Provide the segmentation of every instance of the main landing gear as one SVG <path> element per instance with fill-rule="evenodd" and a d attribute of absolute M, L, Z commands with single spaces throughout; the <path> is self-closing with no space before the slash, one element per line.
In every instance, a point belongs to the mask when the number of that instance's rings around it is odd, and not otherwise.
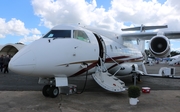
<path fill-rule="evenodd" d="M 141 74 L 133 74 L 132 76 L 132 80 L 134 84 L 137 82 L 141 82 Z"/>
<path fill-rule="evenodd" d="M 42 94 L 46 97 L 49 97 L 54 98 L 58 96 L 59 94 L 59 88 L 54 86 L 55 85 L 45 85 L 42 90 Z"/>

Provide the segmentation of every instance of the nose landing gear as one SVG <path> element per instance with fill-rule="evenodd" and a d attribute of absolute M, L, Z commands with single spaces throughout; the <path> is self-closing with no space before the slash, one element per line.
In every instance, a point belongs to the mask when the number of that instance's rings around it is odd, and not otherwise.
<path fill-rule="evenodd" d="M 42 90 L 42 94 L 46 97 L 49 97 L 54 98 L 58 96 L 59 94 L 59 88 L 54 86 L 55 85 L 45 85 Z"/>

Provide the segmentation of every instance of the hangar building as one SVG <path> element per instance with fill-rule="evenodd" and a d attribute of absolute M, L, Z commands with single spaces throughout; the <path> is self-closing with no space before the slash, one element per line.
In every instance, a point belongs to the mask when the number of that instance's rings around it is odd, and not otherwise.
<path fill-rule="evenodd" d="M 13 56 L 21 49 L 25 46 L 25 45 L 21 43 L 15 43 L 17 44 L 12 44 L 0 45 L 0 55 L 8 55 Z"/>

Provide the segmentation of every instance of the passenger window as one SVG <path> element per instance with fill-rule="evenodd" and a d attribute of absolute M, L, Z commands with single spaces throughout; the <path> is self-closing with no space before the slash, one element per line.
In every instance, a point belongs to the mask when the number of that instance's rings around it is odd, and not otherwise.
<path fill-rule="evenodd" d="M 46 34 L 43 38 L 71 38 L 71 30 L 51 30 L 50 32 Z"/>
<path fill-rule="evenodd" d="M 86 42 L 90 42 L 89 38 L 88 37 L 84 31 L 76 30 L 74 30 L 73 33 L 73 37 L 76 39 L 81 40 Z"/>

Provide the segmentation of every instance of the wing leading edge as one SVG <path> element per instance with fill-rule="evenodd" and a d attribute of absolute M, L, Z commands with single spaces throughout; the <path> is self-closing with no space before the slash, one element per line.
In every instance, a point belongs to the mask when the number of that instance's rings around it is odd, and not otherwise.
<path fill-rule="evenodd" d="M 125 33 L 121 35 L 121 37 L 131 39 L 138 39 L 145 40 L 149 40 L 154 36 L 159 35 L 163 35 L 167 37 L 169 39 L 180 39 L 180 31 L 170 31 L 168 32 L 140 32 L 136 33 L 138 32 L 134 33 Z"/>
<path fill-rule="evenodd" d="M 163 28 L 167 28 L 169 26 L 165 25 L 153 26 L 145 26 L 142 24 L 143 25 L 136 27 L 128 28 L 120 29 L 123 31 L 136 31 L 145 32 L 145 30 L 159 29 Z"/>
<path fill-rule="evenodd" d="M 145 30 L 149 30 L 156 29 L 166 28 L 168 27 L 167 25 L 151 26 L 147 26 L 141 25 L 141 26 L 129 28 L 122 29 L 122 31 L 139 31 L 141 32 L 131 33 L 125 33 L 120 36 L 123 37 L 127 39 L 136 39 L 145 40 L 149 40 L 153 37 L 157 35 L 165 36 L 169 39 L 180 39 L 180 31 L 174 31 L 158 32 L 145 32 Z"/>

